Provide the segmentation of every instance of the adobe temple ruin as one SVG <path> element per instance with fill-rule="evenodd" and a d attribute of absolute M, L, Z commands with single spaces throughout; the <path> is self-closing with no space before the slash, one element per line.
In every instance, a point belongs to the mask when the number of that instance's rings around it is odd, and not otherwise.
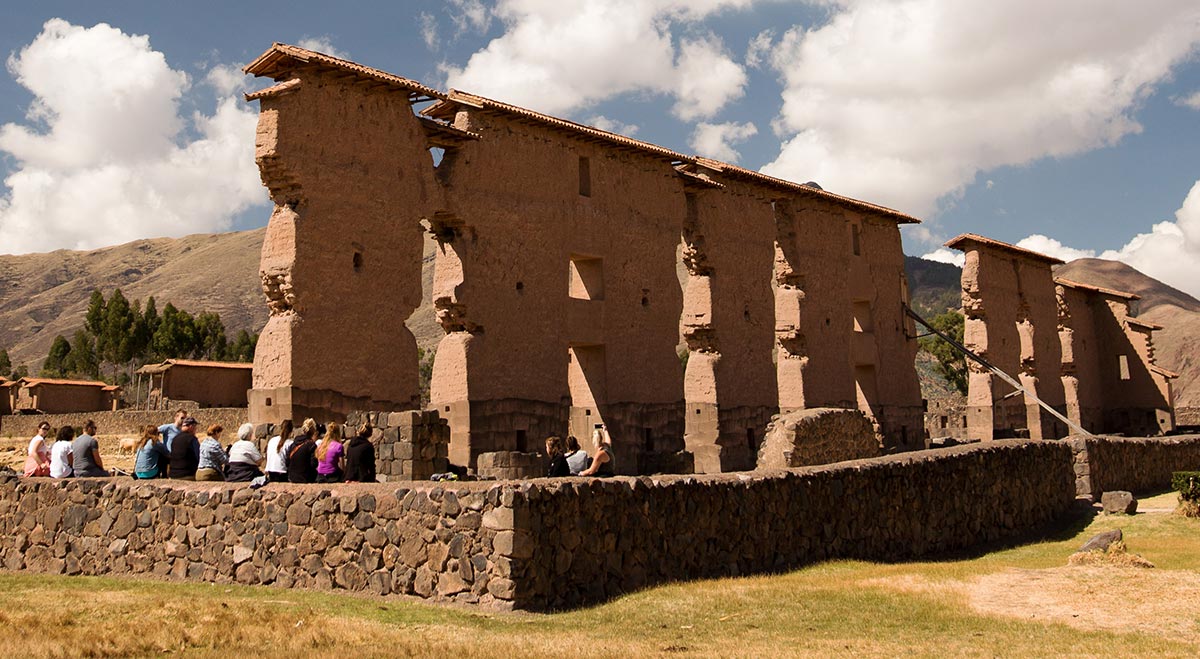
<path fill-rule="evenodd" d="M 872 419 L 886 451 L 923 447 L 922 401 L 914 365 L 916 332 L 905 314 L 907 291 L 899 225 L 919 220 L 890 209 L 578 124 L 461 91 L 443 92 L 408 79 L 294 46 L 276 44 L 244 69 L 277 84 L 246 96 L 261 103 L 255 157 L 275 205 L 263 247 L 261 275 L 271 313 L 255 357 L 249 416 L 255 422 L 344 415 L 355 409 L 398 410 L 418 407 L 416 341 L 403 323 L 420 303 L 423 231 L 437 239 L 433 304 L 445 334 L 436 351 L 429 405 L 450 422 L 450 461 L 471 466 L 481 452 L 535 450 L 548 434 L 588 437 L 599 422 L 610 428 L 622 474 L 670 470 L 684 454 L 698 473 L 752 468 L 767 423 L 776 413 L 820 407 L 860 409 Z M 1056 320 L 1054 288 L 1048 277 L 1026 301 L 1025 325 L 1050 327 Z M 1012 321 L 1018 309 L 988 302 L 988 317 L 1009 324 L 1014 363 L 1030 369 Z M 1036 364 L 1058 369 L 1057 343 Z M 1041 377 L 1056 405 L 1064 388 Z M 969 321 L 977 338 L 984 316 L 976 312 Z M 1086 407 L 1108 403 L 1080 395 Z M 682 335 L 687 364 L 676 351 Z"/>

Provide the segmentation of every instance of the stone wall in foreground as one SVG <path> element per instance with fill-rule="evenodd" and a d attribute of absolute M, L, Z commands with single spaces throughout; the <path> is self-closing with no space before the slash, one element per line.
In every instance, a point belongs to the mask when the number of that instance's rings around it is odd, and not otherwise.
<path fill-rule="evenodd" d="M 371 484 L 310 485 L 272 484 L 256 491 L 240 484 L 96 479 L 66 480 L 5 478 L 0 484 L 0 563 L 5 569 L 70 574 L 139 574 L 202 581 L 343 589 L 533 609 L 574 607 L 666 581 L 775 571 L 836 557 L 887 560 L 933 555 L 1028 531 L 1069 511 L 1076 496 L 1071 447 L 1067 443 L 1006 441 L 784 471 L 735 474 L 599 479 L 568 478 L 510 482 Z"/>
<path fill-rule="evenodd" d="M 7 415 L 0 417 L 0 435 L 8 437 L 32 437 L 41 421 L 48 421 L 54 429 L 69 424 L 78 430 L 88 418 L 95 420 L 101 434 L 125 434 L 136 436 L 143 426 L 151 424 L 158 426 L 175 420 L 173 410 L 146 411 L 142 410 L 119 410 L 115 411 L 61 414 Z M 231 432 L 247 421 L 247 408 L 188 408 L 190 412 L 199 422 L 201 432 L 213 423 L 221 424 L 226 430 L 226 437 L 236 436 Z"/>
<path fill-rule="evenodd" d="M 1156 438 L 1124 438 L 1114 437 L 1076 438 L 1069 441 L 1073 449 L 1078 496 L 1092 496 L 1097 501 L 1105 491 L 1124 490 L 1135 492 L 1147 492 L 1169 488 L 1172 471 L 1200 470 L 1200 435 Z"/>

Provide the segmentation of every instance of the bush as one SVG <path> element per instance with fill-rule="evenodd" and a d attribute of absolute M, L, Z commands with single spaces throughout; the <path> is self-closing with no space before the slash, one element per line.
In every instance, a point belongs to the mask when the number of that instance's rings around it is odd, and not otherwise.
<path fill-rule="evenodd" d="M 1183 471 L 1172 473 L 1172 490 L 1179 492 L 1181 500 L 1197 503 L 1200 503 L 1200 471 Z"/>

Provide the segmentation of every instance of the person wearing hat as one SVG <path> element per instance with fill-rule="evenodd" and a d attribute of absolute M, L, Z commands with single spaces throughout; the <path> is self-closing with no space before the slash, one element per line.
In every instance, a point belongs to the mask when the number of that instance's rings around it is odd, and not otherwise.
<path fill-rule="evenodd" d="M 194 480 L 199 461 L 199 442 L 195 434 L 197 423 L 195 417 L 185 417 L 180 425 L 180 432 L 173 438 L 170 455 L 169 466 L 169 474 L 171 478 L 182 480 Z"/>

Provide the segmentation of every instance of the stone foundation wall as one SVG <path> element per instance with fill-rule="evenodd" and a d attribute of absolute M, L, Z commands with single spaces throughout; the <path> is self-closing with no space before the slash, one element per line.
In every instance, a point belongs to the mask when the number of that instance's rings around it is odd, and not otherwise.
<path fill-rule="evenodd" d="M 545 476 L 547 469 L 547 460 L 536 453 L 508 452 L 490 452 L 480 454 L 477 458 L 477 474 L 480 479 L 510 480 L 517 479 L 535 478 Z"/>
<path fill-rule="evenodd" d="M 1073 450 L 1077 495 L 1091 496 L 1097 501 L 1106 490 L 1126 490 L 1134 492 L 1146 492 L 1169 488 L 1172 471 L 1200 470 L 1200 435 L 1157 438 L 1133 438 L 1099 437 L 1090 439 L 1076 438 L 1069 442 Z"/>
<path fill-rule="evenodd" d="M 48 421 L 54 429 L 68 424 L 78 429 L 89 418 L 95 420 L 101 434 L 137 434 L 144 425 L 160 425 L 174 421 L 173 409 L 155 411 L 121 410 L 116 411 L 42 415 L 11 415 L 0 417 L 0 435 L 8 437 L 32 437 L 41 421 Z M 227 429 L 227 436 L 236 436 L 228 431 L 234 431 L 247 420 L 247 408 L 188 408 L 198 421 L 202 430 L 212 423 L 219 423 Z"/>
<path fill-rule="evenodd" d="M 765 439 L 758 453 L 757 464 L 759 469 L 782 469 L 880 456 L 881 448 L 875 436 L 872 422 L 861 411 L 833 408 L 814 408 L 785 413 L 774 418 L 767 429 Z"/>
<path fill-rule="evenodd" d="M 751 474 L 595 479 L 568 478 L 499 483 L 446 483 L 302 485 L 272 484 L 256 491 L 239 484 L 157 482 L 150 484 L 121 479 L 52 480 L 0 477 L 0 562 L 5 569 L 72 574 L 141 574 L 193 580 L 343 589 L 533 609 L 548 609 L 588 604 L 665 581 L 785 570 L 814 561 L 840 557 L 885 560 L 932 555 L 1024 532 L 1068 512 L 1076 495 L 1070 445 L 1056 442 L 994 442 L 983 445 L 919 452 L 811 468 Z"/>

